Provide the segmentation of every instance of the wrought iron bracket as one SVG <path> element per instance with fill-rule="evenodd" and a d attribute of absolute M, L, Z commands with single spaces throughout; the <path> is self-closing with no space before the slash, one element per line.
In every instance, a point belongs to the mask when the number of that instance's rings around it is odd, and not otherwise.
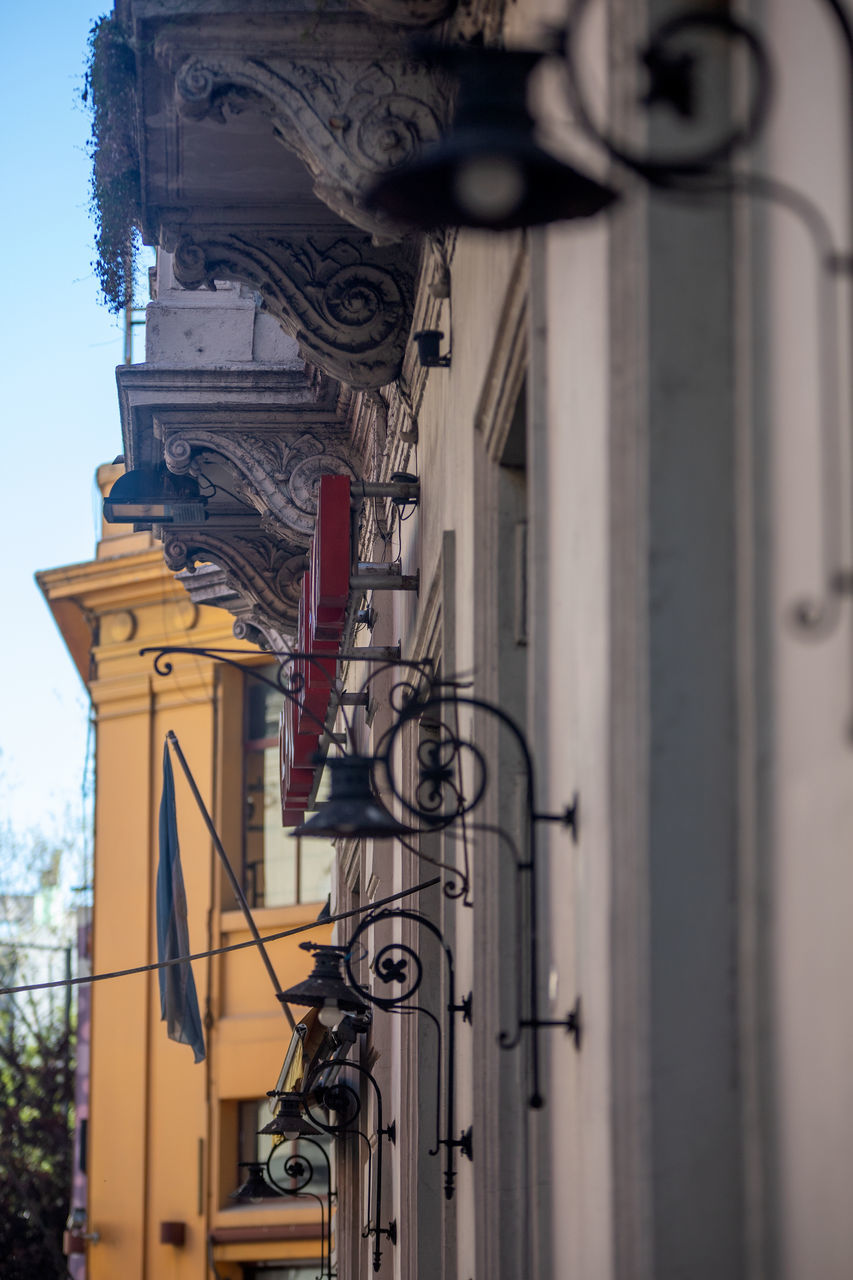
<path fill-rule="evenodd" d="M 541 1019 L 531 1020 L 533 1019 L 522 1020 L 520 1025 L 524 1027 L 537 1028 L 559 1027 L 564 1029 L 572 1038 L 575 1048 L 579 1051 L 581 1046 L 582 1034 L 581 998 L 577 997 L 575 1003 L 564 1019 L 545 1020 Z"/>
<path fill-rule="evenodd" d="M 462 1013 L 462 1022 L 466 1024 L 472 1024 L 472 1018 L 473 992 L 470 992 L 458 1003 L 448 1006 L 448 1011 L 452 1014 L 458 1012 Z"/>
<path fill-rule="evenodd" d="M 551 813 L 534 812 L 532 816 L 535 822 L 545 822 L 556 823 L 571 830 L 573 843 L 577 844 L 579 837 L 579 796 L 576 790 L 573 795 L 571 804 L 566 806 L 560 813 L 551 814 Z"/>
<path fill-rule="evenodd" d="M 375 1233 L 386 1238 L 392 1246 L 397 1244 L 397 1230 L 396 1219 L 391 1219 L 387 1228 L 379 1227 L 375 1228 Z M 374 1263 L 374 1270 L 378 1269 Z"/>
<path fill-rule="evenodd" d="M 445 1140 L 441 1140 L 443 1145 L 459 1149 L 461 1154 L 470 1161 L 473 1161 L 472 1130 L 472 1126 L 469 1126 L 457 1139 Z"/>

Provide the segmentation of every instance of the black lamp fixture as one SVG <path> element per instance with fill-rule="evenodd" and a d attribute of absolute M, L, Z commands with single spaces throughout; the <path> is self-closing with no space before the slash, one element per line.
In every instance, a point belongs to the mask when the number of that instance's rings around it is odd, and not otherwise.
<path fill-rule="evenodd" d="M 331 791 L 329 799 L 305 822 L 292 831 L 293 835 L 329 839 L 341 836 L 355 835 L 366 838 L 386 838 L 404 835 L 410 830 L 394 818 L 375 796 L 372 785 L 374 758 L 352 755 L 327 759 L 326 766 L 331 772 Z"/>
<path fill-rule="evenodd" d="M 302 1094 L 295 1092 L 285 1092 L 271 1091 L 267 1097 L 279 1100 L 274 1118 L 258 1132 L 263 1135 L 269 1135 L 281 1137 L 288 1141 L 292 1141 L 301 1137 L 317 1135 L 320 1131 L 306 1116 L 303 1108 L 304 1102 Z"/>
<path fill-rule="evenodd" d="M 207 517 L 207 501 L 201 494 L 197 481 L 189 475 L 176 476 L 162 464 L 156 467 L 131 470 L 118 478 L 103 503 L 104 519 L 109 523 L 188 524 L 203 522 Z"/>
<path fill-rule="evenodd" d="M 318 1017 L 322 1024 L 333 1030 L 345 1017 L 353 1015 L 362 1016 L 368 1013 L 368 1004 L 344 979 L 342 968 L 346 953 L 344 948 L 328 944 L 305 942 L 299 946 L 314 955 L 314 968 L 310 976 L 277 996 L 283 1003 L 312 1007 L 319 1010 Z"/>
<path fill-rule="evenodd" d="M 616 200 L 617 192 L 543 150 L 534 139 L 535 123 L 527 107 L 527 83 L 530 72 L 544 54 L 536 51 L 453 46 L 432 48 L 424 55 L 431 64 L 447 68 L 458 77 L 459 87 L 454 119 L 447 136 L 413 161 L 382 176 L 369 192 L 365 203 L 402 223 L 425 230 L 456 226 L 502 231 L 560 220 L 592 217 Z"/>
<path fill-rule="evenodd" d="M 229 1198 L 241 1203 L 259 1204 L 269 1199 L 279 1198 L 280 1192 L 271 1186 L 264 1177 L 264 1163 L 260 1161 L 240 1162 L 238 1167 L 247 1171 L 244 1181 L 234 1192 L 230 1193 Z"/>
<path fill-rule="evenodd" d="M 417 348 L 419 364 L 424 368 L 445 367 L 450 367 L 451 361 L 451 354 L 441 354 L 440 346 L 445 334 L 439 330 L 430 329 L 415 332 L 412 336 Z"/>

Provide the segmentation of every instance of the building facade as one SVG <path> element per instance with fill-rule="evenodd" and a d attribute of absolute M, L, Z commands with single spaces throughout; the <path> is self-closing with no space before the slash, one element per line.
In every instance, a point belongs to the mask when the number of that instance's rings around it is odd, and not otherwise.
<path fill-rule="evenodd" d="M 270 1139 L 257 1136 L 272 1114 L 265 1092 L 274 1087 L 292 1031 L 253 947 L 201 960 L 193 965 L 206 1042 L 206 1059 L 196 1064 L 188 1047 L 168 1039 L 161 1017 L 157 973 L 151 970 L 93 983 L 81 1014 L 74 1197 L 66 1241 L 72 1273 L 90 1280 L 214 1274 L 230 1280 L 275 1262 L 290 1276 L 315 1275 L 323 1246 L 318 1203 L 283 1195 L 273 1205 L 233 1200 L 232 1194 L 246 1178 L 239 1162 L 265 1160 Z M 206 660 L 186 658 L 171 678 L 157 675 L 139 649 L 156 644 L 234 645 L 229 616 L 219 609 L 194 604 L 163 562 L 162 551 L 149 534 L 106 525 L 94 561 L 42 572 L 38 580 L 92 699 L 96 728 L 96 805 L 90 970 L 98 975 L 150 965 L 158 959 L 155 902 L 163 750 L 168 730 L 175 732 L 263 935 L 280 933 L 314 923 L 327 895 L 331 848 L 302 852 L 278 832 L 265 832 L 279 799 L 264 782 L 263 756 L 278 758 L 276 708 L 272 730 L 263 685 L 241 670 Z M 175 764 L 175 791 L 191 947 L 201 953 L 250 940 L 250 934 L 183 775 Z M 306 969 L 297 934 L 269 945 L 270 959 L 283 986 Z M 106 496 L 124 466 L 99 467 L 98 484 Z M 329 932 L 322 924 L 304 935 L 321 941 Z"/>
<path fill-rule="evenodd" d="M 349 979 L 372 1009 L 341 1076 L 363 1105 L 357 1134 L 337 1138 L 335 1254 L 338 1277 L 661 1279 L 846 1277 L 853 1244 L 844 1194 L 853 1162 L 847 1063 L 853 1024 L 845 998 L 851 793 L 850 706 L 849 352 L 851 19 L 844 3 L 571 4 L 379 0 L 323 5 L 121 0 L 104 30 L 120 83 L 99 164 L 130 154 L 137 183 L 129 217 L 160 254 L 146 363 L 118 371 L 126 466 L 181 483 L 195 506 L 148 519 L 197 605 L 218 601 L 234 614 L 239 635 L 281 656 L 322 632 L 316 515 L 322 476 L 348 478 L 353 515 L 331 719 L 323 705 L 319 752 L 371 758 L 374 788 L 408 833 L 337 836 L 333 915 L 406 893 L 406 910 L 335 924 Z M 370 189 L 453 132 L 453 80 L 441 55 L 412 55 L 413 34 L 444 48 L 557 47 L 530 75 L 530 103 L 549 148 L 598 182 L 600 210 L 494 233 L 441 222 L 420 235 L 378 210 Z M 290 821 L 315 810 L 321 769 L 299 791 L 286 769 L 284 807 Z M 471 207 L 510 198 L 501 166 L 481 171 Z M 241 1096 L 268 1088 L 244 1054 L 233 1067 Z M 287 701 L 305 704 L 306 659 Z M 438 333 L 438 360 L 413 336 Z M 128 1035 L 145 1012 L 122 1008 Z M 221 751 L 236 749 L 223 721 Z"/>

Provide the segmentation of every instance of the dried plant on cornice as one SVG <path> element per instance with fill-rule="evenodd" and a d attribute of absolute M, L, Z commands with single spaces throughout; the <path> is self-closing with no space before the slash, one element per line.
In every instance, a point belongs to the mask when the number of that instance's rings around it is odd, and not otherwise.
<path fill-rule="evenodd" d="M 89 36 L 89 58 L 82 97 L 92 114 L 92 127 L 88 147 L 92 163 L 90 208 L 96 227 L 94 268 L 106 304 L 114 314 L 132 304 L 134 250 L 137 244 L 141 204 L 139 153 L 135 131 L 135 56 L 122 26 L 114 15 L 101 17 L 92 27 Z"/>

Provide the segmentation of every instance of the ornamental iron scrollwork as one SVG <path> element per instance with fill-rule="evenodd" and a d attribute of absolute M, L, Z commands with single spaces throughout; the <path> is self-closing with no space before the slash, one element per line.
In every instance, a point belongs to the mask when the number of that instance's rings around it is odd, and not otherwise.
<path fill-rule="evenodd" d="M 461 1014 L 463 1022 L 471 1022 L 472 998 L 470 993 L 461 1001 L 456 1001 L 456 982 L 453 952 L 439 927 L 423 913 L 406 908 L 383 908 L 366 915 L 350 937 L 345 954 L 345 965 L 348 983 L 365 1000 L 388 1012 L 416 1012 L 429 1018 L 437 1031 L 439 1067 L 437 1090 L 435 1143 L 429 1154 L 436 1155 L 445 1147 L 444 1192 L 448 1200 L 454 1195 L 455 1170 L 455 1152 L 458 1148 L 468 1159 L 472 1158 L 471 1128 L 457 1136 L 455 1121 L 456 1017 Z M 441 950 L 446 966 L 447 999 L 446 1010 L 448 1015 L 446 1053 L 442 1053 L 442 1021 L 429 1009 L 411 1001 L 423 984 L 424 964 L 418 950 L 400 939 L 381 944 L 371 960 L 370 968 L 380 986 L 360 983 L 353 968 L 353 958 L 358 956 L 370 931 L 397 922 L 408 922 L 432 935 Z M 386 989 L 398 984 L 403 990 L 393 992 Z"/>
<path fill-rule="evenodd" d="M 573 0 L 567 24 L 557 37 L 556 48 L 563 56 L 566 90 L 574 116 L 587 135 L 615 161 L 658 189 L 684 195 L 739 195 L 770 204 L 796 220 L 808 238 L 815 256 L 815 333 L 818 373 L 818 415 L 821 455 L 821 583 L 817 589 L 795 601 L 787 616 L 801 638 L 819 640 L 834 634 L 842 616 L 842 598 L 853 595 L 853 566 L 843 512 L 845 498 L 839 484 L 844 453 L 842 415 L 839 394 L 842 363 L 838 315 L 838 285 L 853 275 L 853 169 L 850 158 L 850 121 L 853 117 L 853 20 L 844 0 L 816 0 L 835 30 L 844 61 L 847 132 L 847 248 L 837 244 L 831 222 L 809 194 L 771 175 L 730 167 L 730 160 L 759 139 L 771 111 L 774 77 L 766 44 L 757 27 L 721 9 L 692 9 L 672 14 L 652 29 L 647 44 L 638 55 L 648 77 L 648 89 L 641 102 L 647 110 L 664 105 L 685 125 L 686 149 L 679 154 L 638 151 L 598 123 L 584 88 L 579 40 L 593 0 Z M 698 87 L 714 38 L 744 52 L 749 71 L 741 80 L 746 87 L 745 106 L 738 121 L 697 145 L 691 145 L 691 131 L 703 114 Z M 714 114 L 717 105 L 713 94 L 705 94 L 705 105 Z M 700 45 L 687 48 L 686 39 L 698 36 Z"/>
<path fill-rule="evenodd" d="M 338 1136 L 353 1133 L 366 1143 L 368 1155 L 368 1218 L 361 1237 L 374 1239 L 372 1266 L 377 1273 L 381 1267 L 383 1237 L 393 1246 L 397 1238 L 396 1222 L 393 1218 L 387 1225 L 382 1225 L 383 1183 L 383 1139 L 393 1145 L 396 1141 L 396 1124 L 383 1125 L 383 1102 L 381 1090 L 372 1072 L 360 1063 L 344 1058 L 335 1058 L 315 1064 L 303 1084 L 303 1104 L 305 1113 L 316 1126 L 327 1133 Z M 376 1110 L 375 1178 L 372 1171 L 373 1145 L 369 1136 L 355 1124 L 362 1109 L 360 1093 L 347 1081 L 339 1078 L 341 1073 L 354 1071 L 372 1087 Z M 338 1116 L 334 1122 L 329 1119 L 328 1111 Z M 323 1083 L 331 1074 L 334 1078 L 328 1083 Z"/>
<path fill-rule="evenodd" d="M 517 1048 L 525 1032 L 530 1032 L 531 1107 L 540 1108 L 545 1104 L 541 1088 L 540 1033 L 545 1028 L 562 1027 L 572 1038 L 576 1048 L 580 1047 L 581 1027 L 579 1002 L 561 1020 L 545 1019 L 540 1016 L 538 896 L 538 827 L 543 823 L 556 823 L 568 829 L 576 843 L 578 835 L 578 797 L 560 813 L 547 813 L 537 810 L 534 762 L 525 733 L 515 719 L 497 705 L 470 695 L 455 685 L 432 685 L 422 697 L 412 696 L 384 737 L 373 766 L 388 789 L 418 826 L 419 833 L 432 833 L 462 825 L 470 832 L 493 837 L 512 855 L 518 884 L 516 930 L 520 942 L 526 924 L 528 946 L 527 963 L 527 990 L 518 992 L 515 1030 L 501 1032 L 499 1042 L 503 1049 Z M 485 754 L 470 736 L 459 731 L 460 715 L 489 716 L 514 743 L 522 765 L 524 826 L 520 844 L 507 830 L 492 823 L 473 821 L 472 816 L 487 796 L 490 778 Z M 433 749 L 417 753 L 421 771 L 412 794 L 406 793 L 395 771 L 396 741 L 410 726 L 425 724 L 433 731 Z"/>
<path fill-rule="evenodd" d="M 378 744 L 371 766 L 375 793 L 393 795 L 409 819 L 407 836 L 394 836 L 415 854 L 421 853 L 413 838 L 441 833 L 460 834 L 464 848 L 473 834 L 488 838 L 511 856 L 516 876 L 516 937 L 520 952 L 526 940 L 526 984 L 518 992 L 514 1028 L 501 1031 L 498 1042 L 503 1049 L 517 1049 L 527 1032 L 530 1039 L 530 1107 L 542 1108 L 540 1035 L 545 1029 L 562 1028 L 579 1050 L 582 1032 L 580 1000 L 560 1019 L 545 1019 L 540 1014 L 538 863 L 538 832 L 542 824 L 557 824 L 569 831 L 575 844 L 578 839 L 579 801 L 577 795 L 560 811 L 552 813 L 538 810 L 534 762 L 525 732 L 515 719 L 498 705 L 468 694 L 463 682 L 438 680 L 429 660 L 376 661 L 357 650 L 336 655 L 339 662 L 364 661 L 373 666 L 357 694 L 346 694 L 336 679 L 332 685 L 331 710 L 343 718 L 352 755 L 357 755 L 357 737 L 349 710 L 354 704 L 362 706 L 379 675 L 402 667 L 408 674 L 393 686 L 389 699 L 396 717 Z M 498 824 L 475 818 L 487 796 L 491 780 L 485 753 L 460 726 L 461 717 L 489 716 L 516 747 L 523 777 L 523 828 L 519 838 Z M 412 792 L 405 790 L 394 767 L 401 735 L 426 726 L 435 748 L 417 754 L 420 770 Z M 292 701 L 297 702 L 303 679 L 298 670 L 299 662 L 323 665 L 313 654 L 274 654 L 280 665 L 275 681 L 258 673 L 258 677 Z M 422 981 L 418 961 L 411 979 L 406 965 L 416 959 L 412 949 L 383 948 L 378 976 L 408 983 L 407 995 L 413 995 Z M 163 646 L 139 651 L 155 654 L 155 671 L 166 676 L 173 670 L 168 655 L 184 653 L 214 658 L 242 667 L 240 651 Z M 435 925 L 420 914 L 401 910 L 368 916 L 350 940 L 350 948 L 366 929 L 387 918 L 409 919 L 432 932 L 444 949 L 453 987 L 453 956 Z M 463 884 L 466 906 L 469 886 L 468 860 L 462 870 L 426 857 L 447 872 L 451 898 L 460 896 L 459 883 Z M 350 982 L 372 1003 L 392 1010 L 408 996 L 381 996 L 359 985 L 350 971 Z M 449 1128 L 438 1144 L 452 1150 L 463 1145 L 452 1130 L 452 1107 L 446 1106 L 445 1115 Z M 470 1007 L 451 996 L 452 1012 L 470 1016 Z M 448 1054 L 446 1079 L 452 1079 L 453 1051 Z M 453 1015 L 448 1035 L 453 1036 Z M 324 732 L 327 722 L 317 725 Z"/>
<path fill-rule="evenodd" d="M 333 1206 L 337 1200 L 337 1192 L 333 1185 L 332 1164 L 328 1153 L 321 1143 L 308 1135 L 302 1134 L 296 1139 L 285 1139 L 273 1145 L 267 1158 L 264 1169 L 266 1179 L 271 1186 L 283 1196 L 313 1199 L 317 1202 L 321 1217 L 321 1272 L 317 1280 L 333 1280 L 331 1215 Z M 315 1178 L 316 1171 L 310 1156 L 303 1150 L 306 1144 L 319 1153 L 325 1165 L 328 1191 L 326 1197 L 309 1189 Z M 289 1181 L 285 1185 L 277 1180 L 272 1168 L 274 1159 L 281 1154 L 281 1146 L 292 1144 L 297 1148 L 284 1157 L 282 1169 Z"/>

